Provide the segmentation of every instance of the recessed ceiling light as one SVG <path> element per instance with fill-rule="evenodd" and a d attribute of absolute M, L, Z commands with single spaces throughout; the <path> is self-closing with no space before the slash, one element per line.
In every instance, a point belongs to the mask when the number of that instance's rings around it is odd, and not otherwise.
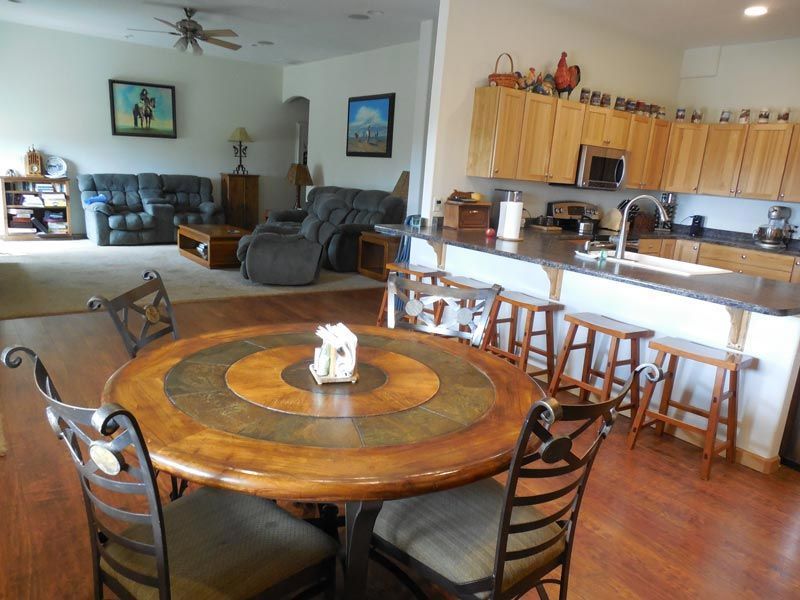
<path fill-rule="evenodd" d="M 7 0 L 11 3 L 15 3 L 20 4 L 22 3 L 22 0 Z"/>
<path fill-rule="evenodd" d="M 132 34 L 126 34 L 125 36 L 124 34 L 124 39 L 130 39 L 134 37 Z"/>
<path fill-rule="evenodd" d="M 768 10 L 766 6 L 758 5 L 748 7 L 744 10 L 744 14 L 749 17 L 755 17 L 762 16 L 767 14 Z"/>
<path fill-rule="evenodd" d="M 357 13 L 356 14 L 352 14 L 348 15 L 348 18 L 352 20 L 361 20 L 361 21 L 370 19 L 370 15 Z"/>
<path fill-rule="evenodd" d="M 259 45 L 264 46 L 270 46 L 274 45 L 274 42 L 266 40 L 260 40 L 256 43 Z"/>
<path fill-rule="evenodd" d="M 366 11 L 368 12 L 366 13 L 371 16 L 380 16 L 384 14 L 385 13 L 381 10 L 374 9 Z"/>

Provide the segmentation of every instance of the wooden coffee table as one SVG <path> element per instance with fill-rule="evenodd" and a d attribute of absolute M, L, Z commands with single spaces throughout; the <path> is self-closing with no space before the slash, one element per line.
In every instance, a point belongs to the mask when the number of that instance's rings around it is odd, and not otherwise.
<path fill-rule="evenodd" d="M 245 229 L 228 225 L 179 225 L 177 240 L 178 249 L 181 255 L 210 269 L 232 267 L 238 267 L 240 263 L 236 256 L 239 240 L 251 231 Z M 198 248 L 202 244 L 206 245 L 202 255 Z"/>

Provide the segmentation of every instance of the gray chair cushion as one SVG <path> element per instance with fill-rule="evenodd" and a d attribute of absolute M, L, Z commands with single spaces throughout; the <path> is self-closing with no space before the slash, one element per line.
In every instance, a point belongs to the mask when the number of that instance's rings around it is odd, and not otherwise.
<path fill-rule="evenodd" d="M 456 584 L 464 584 L 490 577 L 493 573 L 499 525 L 504 499 L 504 487 L 492 478 L 469 485 L 446 491 L 384 503 L 374 527 L 374 534 L 435 571 Z M 563 539 L 541 553 L 528 558 L 505 563 L 503 590 L 559 556 L 566 549 Z M 509 550 L 532 547 L 557 536 L 561 529 L 554 523 L 541 529 L 509 536 Z M 531 507 L 519 507 L 514 510 L 512 522 L 541 518 L 540 513 Z"/>
<path fill-rule="evenodd" d="M 108 224 L 111 230 L 132 231 L 137 231 L 155 228 L 155 220 L 154 216 L 145 212 L 125 212 L 108 216 Z"/>
<path fill-rule="evenodd" d="M 251 496 L 203 488 L 163 507 L 172 597 L 198 600 L 252 597 L 296 573 L 335 555 L 338 545 L 319 529 L 290 515 L 269 501 Z M 156 577 L 154 560 L 113 543 L 106 546 L 110 556 L 123 564 Z M 156 589 L 139 584 L 116 573 L 105 561 L 101 560 L 101 569 L 112 574 L 137 599 L 159 597 Z M 149 526 L 138 526 L 133 536 L 144 541 L 152 542 Z"/>

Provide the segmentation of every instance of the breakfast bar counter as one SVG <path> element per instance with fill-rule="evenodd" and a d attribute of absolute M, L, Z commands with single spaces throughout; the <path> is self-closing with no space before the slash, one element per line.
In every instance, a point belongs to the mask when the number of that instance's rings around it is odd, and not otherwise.
<path fill-rule="evenodd" d="M 398 225 L 380 225 L 375 228 L 382 233 L 411 236 L 410 261 L 418 265 L 435 266 L 453 275 L 466 276 L 507 289 L 557 301 L 566 308 L 555 319 L 555 342 L 559 346 L 566 332 L 562 315 L 577 312 L 591 312 L 653 330 L 656 337 L 676 337 L 718 348 L 741 351 L 758 359 L 758 367 L 747 371 L 740 381 L 736 461 L 766 473 L 778 468 L 780 443 L 800 364 L 800 285 L 730 272 L 684 275 L 599 260 L 585 260 L 575 255 L 587 238 L 570 232 L 546 233 L 523 231 L 523 240 L 516 242 L 487 238 L 482 230 L 427 229 Z M 698 364 L 681 370 L 675 378 L 673 395 L 689 405 L 707 405 L 714 373 L 708 366 Z M 579 355 L 567 364 L 567 373 L 580 375 Z M 703 421 L 691 413 L 680 413 L 679 419 L 700 425 Z M 701 441 L 679 430 L 675 435 L 699 446 Z M 651 351 L 645 351 L 642 360 L 652 359 Z"/>

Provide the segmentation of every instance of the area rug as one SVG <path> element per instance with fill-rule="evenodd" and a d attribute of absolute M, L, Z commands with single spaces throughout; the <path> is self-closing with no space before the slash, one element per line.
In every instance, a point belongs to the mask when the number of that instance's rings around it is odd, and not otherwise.
<path fill-rule="evenodd" d="M 319 291 L 332 291 L 380 287 L 381 283 L 354 273 L 339 273 L 323 270 L 317 283 L 309 286 L 269 286 L 252 283 L 242 278 L 238 269 L 208 269 L 180 256 L 174 245 L 127 246 L 97 246 L 89 240 L 44 240 L 24 242 L 0 242 L 0 319 L 86 311 L 86 300 L 93 295 L 115 296 L 139 284 L 143 270 L 156 269 L 166 284 L 172 302 L 178 302 L 230 297 L 267 295 Z"/>

